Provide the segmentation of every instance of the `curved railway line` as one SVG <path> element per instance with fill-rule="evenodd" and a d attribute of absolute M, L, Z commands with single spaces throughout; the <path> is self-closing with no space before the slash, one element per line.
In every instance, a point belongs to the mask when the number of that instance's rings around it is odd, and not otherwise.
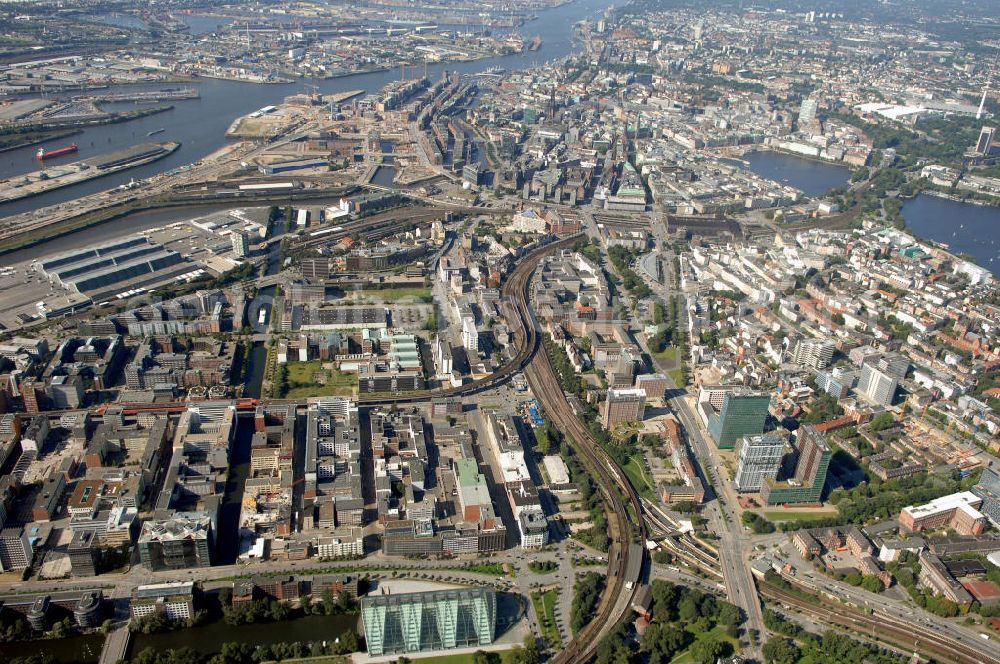
<path fill-rule="evenodd" d="M 640 569 L 645 556 L 642 544 L 646 535 L 640 498 L 626 477 L 593 439 L 571 408 L 559 383 L 545 350 L 541 345 L 534 315 L 530 307 L 529 287 L 535 266 L 533 261 L 523 261 L 505 285 L 507 294 L 511 296 L 525 337 L 523 349 L 538 349 L 527 356 L 526 376 L 533 392 L 542 404 L 548 416 L 572 443 L 599 487 L 610 510 L 609 531 L 611 538 L 607 584 L 594 617 L 552 661 L 557 664 L 587 661 L 593 655 L 607 631 L 614 628 L 621 617 L 620 602 L 624 597 L 626 611 L 638 586 L 638 578 L 629 578 L 630 569 Z M 633 543 L 633 534 L 639 538 L 640 544 Z"/>

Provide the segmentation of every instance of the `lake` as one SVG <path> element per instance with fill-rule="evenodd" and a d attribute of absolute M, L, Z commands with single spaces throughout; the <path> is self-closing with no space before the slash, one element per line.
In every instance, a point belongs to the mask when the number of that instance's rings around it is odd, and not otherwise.
<path fill-rule="evenodd" d="M 921 194 L 903 204 L 902 213 L 908 228 L 914 235 L 947 244 L 952 253 L 963 253 L 972 256 L 978 264 L 988 269 L 1000 278 L 1000 208 L 982 206 L 959 202 L 925 194 Z"/>
<path fill-rule="evenodd" d="M 768 179 L 788 184 L 801 190 L 806 196 L 815 197 L 833 188 L 841 186 L 848 182 L 852 171 L 844 165 L 819 161 L 771 151 L 755 151 L 743 157 L 749 164 L 748 170 Z"/>

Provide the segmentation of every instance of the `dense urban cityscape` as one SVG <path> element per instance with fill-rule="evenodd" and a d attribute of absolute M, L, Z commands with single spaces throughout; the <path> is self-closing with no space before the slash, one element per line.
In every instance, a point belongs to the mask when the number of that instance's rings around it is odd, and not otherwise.
<path fill-rule="evenodd" d="M 16 664 L 236 664 L 241 662 L 507 664 L 567 663 L 832 664 L 1000 663 L 1000 17 L 990 0 L 807 3 L 802 0 L 559 0 L 362 2 L 23 0 L 0 4 L 0 661 Z"/>

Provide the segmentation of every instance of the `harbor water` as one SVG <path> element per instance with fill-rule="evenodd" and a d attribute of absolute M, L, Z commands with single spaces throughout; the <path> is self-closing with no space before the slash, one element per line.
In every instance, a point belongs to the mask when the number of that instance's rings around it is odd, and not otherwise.
<path fill-rule="evenodd" d="M 194 84 L 200 92 L 200 99 L 169 102 L 170 110 L 125 123 L 86 128 L 76 136 L 44 144 L 45 149 L 53 149 L 74 142 L 80 146 L 73 160 L 79 160 L 153 140 L 181 142 L 181 148 L 171 155 L 153 163 L 27 199 L 0 205 L 0 216 L 10 215 L 76 199 L 80 196 L 111 188 L 193 163 L 222 147 L 226 143 L 225 133 L 234 119 L 268 105 L 280 103 L 286 96 L 303 93 L 306 84 L 316 84 L 322 94 L 327 94 L 362 89 L 373 93 L 400 76 L 399 68 L 390 70 L 322 80 L 303 80 L 287 84 L 265 85 L 213 79 L 200 79 Z M 555 8 L 539 12 L 537 19 L 526 24 L 520 32 L 525 35 L 539 34 L 544 42 L 540 50 L 468 62 L 433 64 L 428 67 L 428 77 L 439 78 L 444 70 L 471 74 L 497 67 L 518 70 L 566 56 L 573 51 L 574 23 L 592 17 L 612 4 L 607 0 L 579 0 Z M 0 153 L 0 178 L 6 178 L 36 170 L 40 167 L 34 157 L 37 145 Z M 132 86 L 128 89 L 144 90 L 178 86 L 174 84 Z M 166 130 L 150 139 L 147 134 L 160 128 Z M 209 27 L 203 23 L 197 27 L 205 30 Z"/>

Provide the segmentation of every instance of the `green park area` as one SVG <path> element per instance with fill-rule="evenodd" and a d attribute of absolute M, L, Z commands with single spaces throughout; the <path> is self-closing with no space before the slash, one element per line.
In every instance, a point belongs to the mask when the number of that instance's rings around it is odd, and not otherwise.
<path fill-rule="evenodd" d="M 685 650 L 672 659 L 670 664 L 697 664 L 704 659 L 698 656 L 703 648 L 700 644 L 708 645 L 714 643 L 729 642 L 732 646 L 734 651 L 739 649 L 739 641 L 728 634 L 725 626 L 717 625 L 708 631 L 699 633 L 693 629 L 694 625 L 690 624 L 685 627 L 695 638 L 694 642 Z"/>
<path fill-rule="evenodd" d="M 634 455 L 629 458 L 628 463 L 623 466 L 623 470 L 636 490 L 645 497 L 652 498 L 655 494 L 655 490 L 652 477 L 647 469 L 645 464 L 640 455 Z"/>
<path fill-rule="evenodd" d="M 537 591 L 531 593 L 531 600 L 540 624 L 542 635 L 549 644 L 556 648 L 561 647 L 562 643 L 558 628 L 556 624 L 555 609 L 558 598 L 558 589 L 551 589 L 543 592 Z"/>
<path fill-rule="evenodd" d="M 344 297 L 355 301 L 366 300 L 388 302 L 396 302 L 406 300 L 411 300 L 415 302 L 432 302 L 433 296 L 430 287 L 392 287 L 394 288 L 368 289 L 347 292 Z"/>
<path fill-rule="evenodd" d="M 829 508 L 825 508 L 812 510 L 794 510 L 778 509 L 766 510 L 764 514 L 768 520 L 775 522 L 790 521 L 800 522 L 821 521 L 836 517 L 838 513 L 834 505 Z"/>
<path fill-rule="evenodd" d="M 324 366 L 323 362 L 317 360 L 302 362 L 288 362 L 277 367 L 275 382 L 280 397 L 294 399 L 318 396 L 355 396 L 358 378 L 353 374 L 342 372 L 330 366 Z"/>

